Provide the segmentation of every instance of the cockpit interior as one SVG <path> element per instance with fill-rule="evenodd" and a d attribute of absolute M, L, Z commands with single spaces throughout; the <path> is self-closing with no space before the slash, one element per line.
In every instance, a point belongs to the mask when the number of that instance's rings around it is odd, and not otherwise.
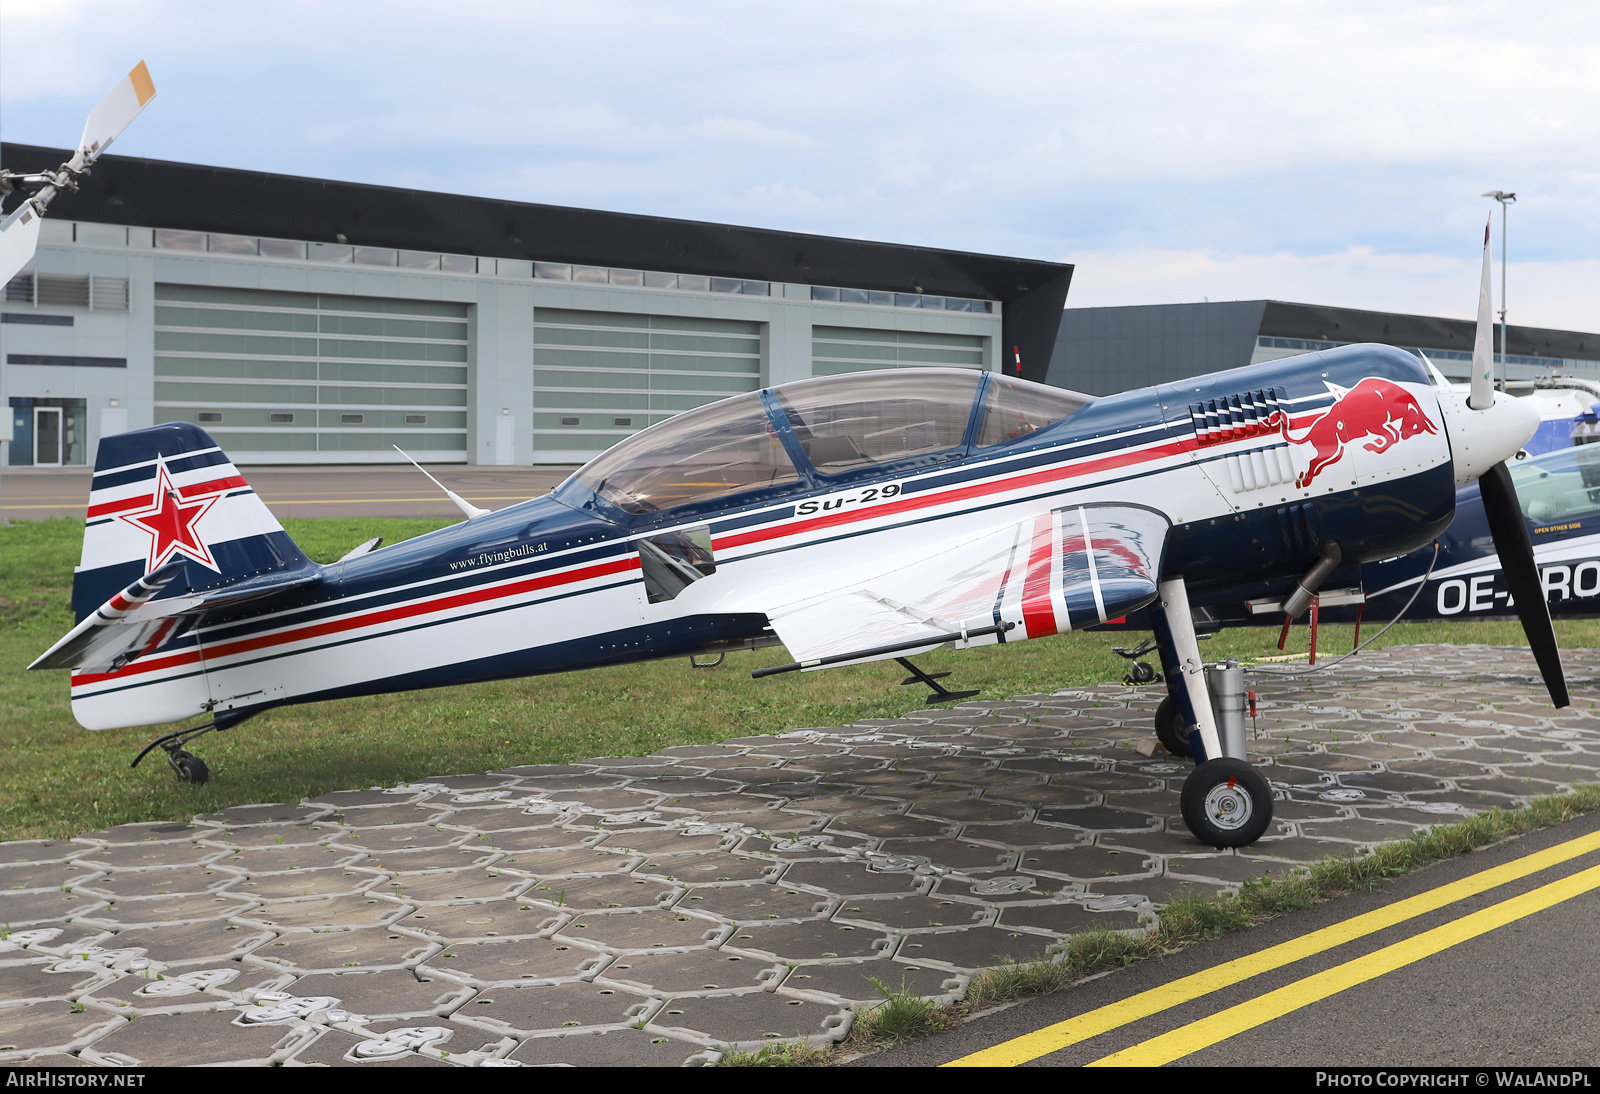
<path fill-rule="evenodd" d="M 714 502 L 720 507 L 738 503 L 734 495 L 749 494 L 752 504 L 778 494 L 825 488 L 900 470 L 911 471 L 988 450 L 1025 444 L 1032 435 L 1068 418 L 1091 400 L 1088 395 L 976 370 L 927 368 L 816 377 L 725 399 L 677 415 L 624 440 L 579 470 L 557 490 L 556 498 L 580 508 L 632 518 Z"/>

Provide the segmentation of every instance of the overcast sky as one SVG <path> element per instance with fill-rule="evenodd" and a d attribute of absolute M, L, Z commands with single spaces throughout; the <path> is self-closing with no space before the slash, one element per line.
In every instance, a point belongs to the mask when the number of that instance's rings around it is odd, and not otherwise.
<path fill-rule="evenodd" d="M 1517 192 L 1510 223 L 1510 320 L 1600 332 L 1600 6 L 1573 3 L 1165 2 L 1080 3 L 716 2 L 249 2 L 0 0 L 0 137 L 56 146 L 75 140 L 87 110 L 138 59 L 147 60 L 159 96 L 115 146 L 122 154 L 1076 262 L 1069 306 L 1264 298 L 1471 317 L 1479 246 L 1491 188 Z"/>

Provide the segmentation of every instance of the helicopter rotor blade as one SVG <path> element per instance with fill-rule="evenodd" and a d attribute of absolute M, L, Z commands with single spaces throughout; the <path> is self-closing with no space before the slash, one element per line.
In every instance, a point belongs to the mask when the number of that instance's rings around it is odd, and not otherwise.
<path fill-rule="evenodd" d="M 0 284 L 8 283 L 35 255 L 39 239 L 42 216 L 53 198 L 63 189 L 74 189 L 77 179 L 129 125 L 156 93 L 145 63 L 141 61 L 90 112 L 78 147 L 70 159 L 55 172 L 43 172 L 36 176 L 21 176 L 35 183 L 46 182 L 34 195 L 24 199 L 0 224 Z M 20 177 L 7 172 L 7 193 L 12 179 Z"/>
<path fill-rule="evenodd" d="M 72 170 L 81 169 L 94 161 L 129 125 L 156 93 L 145 63 L 141 62 L 94 107 L 88 118 L 76 152 L 67 166 Z"/>
<path fill-rule="evenodd" d="M 0 223 L 0 284 L 6 284 L 31 260 L 36 250 L 40 235 L 42 217 L 30 201 L 25 201 Z"/>

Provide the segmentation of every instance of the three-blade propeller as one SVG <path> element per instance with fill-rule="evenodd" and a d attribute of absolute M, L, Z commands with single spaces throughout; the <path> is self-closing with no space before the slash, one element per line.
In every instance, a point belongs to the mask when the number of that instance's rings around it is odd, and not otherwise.
<path fill-rule="evenodd" d="M 1489 229 L 1486 224 L 1481 282 L 1468 411 L 1453 421 L 1452 444 L 1457 447 L 1458 482 L 1463 471 L 1478 478 L 1486 519 L 1520 622 L 1555 707 L 1569 706 L 1568 691 L 1546 598 L 1524 515 L 1504 458 L 1508 437 L 1516 437 L 1517 423 L 1501 409 L 1512 400 L 1505 400 L 1497 407 L 1492 377 L 1493 361 Z M 1495 460 L 1480 471 L 1486 457 Z"/>

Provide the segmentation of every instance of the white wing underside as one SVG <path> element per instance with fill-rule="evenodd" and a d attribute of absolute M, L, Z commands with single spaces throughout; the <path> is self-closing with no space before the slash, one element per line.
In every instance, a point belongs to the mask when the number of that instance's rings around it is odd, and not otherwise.
<path fill-rule="evenodd" d="M 993 625 L 995 601 L 1022 536 L 1022 525 L 1015 525 L 909 563 L 890 561 L 885 572 L 865 582 L 773 608 L 767 612 L 773 627 L 796 660 L 803 661 L 935 637 Z M 938 647 L 941 640 L 894 654 L 904 656 Z M 983 636 L 972 643 L 997 641 L 993 636 Z"/>
<path fill-rule="evenodd" d="M 930 553 L 886 558 L 875 576 L 766 608 L 771 625 L 797 662 L 805 662 L 891 646 L 898 648 L 835 664 L 854 663 L 915 654 L 948 644 L 962 648 L 1002 641 L 995 633 L 951 640 L 948 636 L 1011 622 L 1010 641 L 1097 624 L 1143 606 L 1153 599 L 1169 522 L 1157 512 L 1133 507 L 1100 505 L 1066 509 L 1013 523 Z"/>

